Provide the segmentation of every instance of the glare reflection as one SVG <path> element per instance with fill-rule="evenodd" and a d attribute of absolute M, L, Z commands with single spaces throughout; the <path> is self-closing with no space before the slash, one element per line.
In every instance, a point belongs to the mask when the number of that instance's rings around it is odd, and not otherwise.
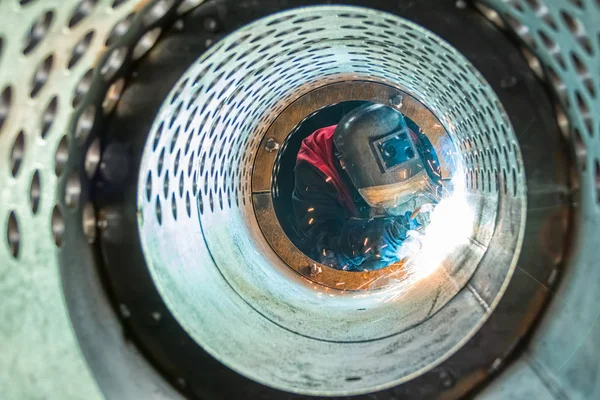
<path fill-rule="evenodd" d="M 430 215 L 430 223 L 421 229 L 409 231 L 408 238 L 403 243 L 398 252 L 398 256 L 404 263 L 401 274 L 395 282 L 393 276 L 389 285 L 378 294 L 379 300 L 385 302 L 392 301 L 400 296 L 416 283 L 430 276 L 440 268 L 444 268 L 443 261 L 456 249 L 468 243 L 472 233 L 475 215 L 474 210 L 467 200 L 464 181 L 458 177 L 452 180 L 453 191 L 445 191 L 444 196 L 440 202 L 432 208 Z"/>

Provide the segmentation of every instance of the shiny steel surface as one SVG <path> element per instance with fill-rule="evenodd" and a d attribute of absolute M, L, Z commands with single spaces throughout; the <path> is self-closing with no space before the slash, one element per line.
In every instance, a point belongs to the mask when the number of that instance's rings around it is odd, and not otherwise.
<path fill-rule="evenodd" d="M 209 353 L 233 369 L 260 382 L 287 391 L 324 395 L 357 394 L 396 385 L 446 359 L 491 313 L 513 271 L 524 228 L 525 190 L 522 163 L 512 126 L 493 90 L 467 60 L 436 36 L 401 18 L 365 9 L 346 7 L 303 8 L 269 17 L 236 31 L 212 48 L 184 74 L 159 111 L 145 148 L 138 184 L 139 229 L 147 261 L 162 296 L 180 323 Z M 438 209 L 440 214 L 425 235 L 424 250 L 413 262 L 410 285 L 395 285 L 383 291 L 362 295 L 310 284 L 283 265 L 258 228 L 250 198 L 250 179 L 254 158 L 269 126 L 292 101 L 320 86 L 351 79 L 374 79 L 402 88 L 431 109 L 456 143 L 458 172 L 453 176 L 455 191 Z M 503 233 L 505 253 L 486 263 L 481 262 L 495 227 L 507 219 L 516 227 Z M 476 269 L 489 270 L 499 285 L 483 299 L 474 286 L 460 290 Z M 471 106 L 459 98 L 460 87 L 473 87 Z M 414 48 L 415 57 L 404 57 L 399 49 Z M 443 330 L 444 341 L 423 331 Z M 453 64 L 438 64 L 431 58 L 454 60 Z M 398 358 L 412 360 L 399 365 Z M 234 324 L 244 328 L 230 330 Z"/>
<path fill-rule="evenodd" d="M 600 396 L 599 342 L 600 338 L 600 311 L 595 304 L 600 280 L 600 271 L 596 248 L 600 221 L 599 195 L 600 149 L 598 138 L 600 127 L 600 102 L 597 97 L 600 90 L 600 25 L 600 6 L 598 2 L 587 0 L 576 1 L 546 0 L 547 1 L 516 2 L 485 1 L 481 3 L 495 10 L 491 17 L 515 33 L 534 56 L 529 63 L 539 66 L 556 95 L 558 120 L 577 162 L 577 169 L 571 172 L 576 192 L 573 205 L 577 213 L 571 248 L 562 268 L 546 278 L 545 284 L 552 293 L 553 299 L 530 344 L 518 362 L 508 370 L 487 390 L 481 394 L 481 398 L 525 398 L 526 393 L 538 390 L 548 398 L 593 399 Z M 558 287 L 554 287 L 560 275 L 563 279 Z M 560 212 L 560 207 L 554 207 L 555 212 Z"/>
<path fill-rule="evenodd" d="M 87 167 L 92 170 L 97 158 L 93 137 L 97 131 L 97 122 L 104 116 L 101 106 L 106 90 L 129 60 L 129 50 L 145 30 L 163 21 L 163 17 L 178 1 L 25 1 L 0 1 L 0 192 L 0 292 L 3 300 L 0 309 L 0 337 L 2 353 L 0 360 L 2 398 L 11 400 L 37 397 L 71 399 L 123 398 L 139 389 L 153 393 L 158 398 L 177 398 L 177 394 L 148 366 L 134 346 L 123 344 L 119 325 L 112 313 L 102 288 L 94 285 L 98 278 L 95 271 L 73 286 L 69 280 L 70 268 L 84 269 L 93 262 L 87 240 L 93 241 L 95 231 L 93 209 L 88 194 L 89 179 L 80 167 L 88 151 Z M 117 343 L 121 353 L 105 352 L 100 346 Z M 94 328 L 90 320 L 102 320 L 101 325 Z M 146 381 L 143 374 L 151 374 L 156 379 Z M 131 386 L 122 391 L 124 380 Z"/>
<path fill-rule="evenodd" d="M 130 342 L 124 342 L 122 332 L 99 279 L 89 242 L 108 224 L 105 215 L 98 218 L 88 195 L 88 180 L 98 166 L 97 126 L 118 100 L 122 87 L 120 64 L 140 56 L 158 37 L 163 15 L 179 2 L 7 0 L 0 2 L 0 297 L 0 385 L 3 399 L 18 399 L 39 397 L 65 399 L 131 398 L 175 398 L 179 397 Z M 570 188 L 565 185 L 546 185 L 540 169 L 528 177 L 528 229 L 541 235 L 525 235 L 523 249 L 542 245 L 546 258 L 521 257 L 512 281 L 528 280 L 537 284 L 508 287 L 504 300 L 515 313 L 523 304 L 518 301 L 539 288 L 554 298 L 525 354 L 479 396 L 483 398 L 552 398 L 592 399 L 600 397 L 598 353 L 599 329 L 595 295 L 600 279 L 596 251 L 599 221 L 598 200 L 600 105 L 597 98 L 600 87 L 599 7 L 595 0 L 478 1 L 489 20 L 505 27 L 525 43 L 530 67 L 551 84 L 557 95 L 557 119 L 580 165 L 572 173 L 575 214 L 572 249 L 563 257 L 564 238 L 540 227 L 538 221 L 555 221 L 547 227 L 568 226 Z M 234 174 L 237 190 L 223 186 L 233 175 L 220 176 L 216 165 L 228 157 L 225 146 L 212 167 L 206 164 L 204 173 L 186 181 L 182 199 L 173 188 L 180 183 L 171 176 L 163 198 L 164 181 L 152 181 L 152 200 L 143 210 L 163 237 L 146 243 L 156 257 L 167 259 L 176 254 L 181 265 L 193 265 L 200 257 L 209 258 L 208 248 L 219 249 L 220 264 L 239 261 L 230 252 L 237 244 L 256 245 L 260 254 L 248 252 L 244 256 L 284 268 L 257 231 L 231 230 L 203 241 L 196 218 L 203 209 L 202 226 L 223 226 L 227 218 L 250 221 L 248 170 Z M 466 332 L 489 314 L 515 257 L 503 239 L 486 228 L 478 232 L 490 245 L 484 256 L 492 274 L 475 274 L 466 288 L 435 316 L 447 320 L 436 330 L 424 323 L 411 333 L 419 339 L 452 336 L 449 328 Z M 219 283 L 219 298 L 198 298 L 205 286 L 182 287 L 181 304 L 188 297 L 196 302 L 174 313 L 188 331 L 217 338 L 224 331 L 218 326 L 200 326 L 186 320 L 209 305 L 217 315 L 249 317 L 256 309 L 237 303 L 237 294 L 213 268 L 210 278 Z M 506 353 L 488 366 L 454 385 L 459 369 L 435 369 L 440 384 L 456 397 L 504 365 Z M 226 337 L 208 349 L 226 362 L 255 347 L 257 342 L 232 346 Z M 325 63 L 310 77 L 289 74 L 283 79 L 292 84 L 325 84 L 336 80 L 321 78 L 329 72 Z M 367 343 L 331 343 L 324 348 L 330 353 L 337 348 L 357 348 L 356 364 L 376 362 L 358 355 L 376 350 Z M 520 219 L 525 211 L 511 204 L 498 214 L 504 223 L 495 232 L 510 231 L 513 218 Z M 478 333 L 490 338 L 476 354 L 484 354 L 508 326 L 483 326 Z M 343 374 L 333 391 L 355 392 L 364 391 L 355 376 Z M 172 173 L 183 158 L 169 152 L 168 138 L 161 139 L 165 152 L 163 168 Z M 476 192 L 478 182 L 494 183 L 473 167 L 467 174 L 467 180 Z M 507 193 L 520 186 L 511 186 L 513 169 L 519 165 L 513 157 L 505 163 Z M 383 386 L 400 376 L 418 379 L 408 368 L 381 376 Z M 247 98 L 248 109 L 260 104 L 256 119 L 267 110 L 258 92 Z M 498 206 L 470 193 L 483 207 L 479 214 L 493 216 Z M 206 147 L 197 146 L 189 150 L 198 171 Z M 280 342 L 276 355 L 294 359 L 299 355 L 285 352 L 286 342 Z M 186 12 L 203 0 L 185 1 L 177 11 Z M 267 324 L 263 334 L 276 336 L 284 329 Z M 472 308 L 474 315 L 457 320 L 452 313 Z M 314 340 L 301 337 L 297 342 L 304 353 Z M 253 154 L 234 156 L 233 160 L 250 165 Z M 200 278 L 199 271 L 185 271 L 179 280 Z M 544 299 L 540 296 L 527 321 L 533 321 Z M 320 353 L 305 353 L 302 360 L 309 366 Z M 382 75 L 385 71 L 360 69 L 361 76 Z M 172 278 L 153 267 L 157 281 Z M 461 151 L 478 143 L 465 137 Z M 185 151 L 183 133 L 173 145 Z M 296 376 L 298 370 L 292 367 L 278 376 Z M 199 192 L 204 201 L 196 207 L 191 201 Z M 292 276 L 283 274 L 278 278 L 303 285 Z M 452 345 L 442 342 L 440 352 L 451 351 Z M 396 359 L 410 359 L 410 352 L 401 352 Z M 323 365 L 337 367 L 336 360 L 326 359 Z M 508 76 L 502 84 L 508 88 L 515 83 Z M 525 335 L 529 324 L 514 328 Z M 427 68 L 431 54 L 417 66 Z M 270 122 L 266 119 L 259 123 L 264 132 Z M 241 234 L 232 241 L 226 236 L 232 232 Z M 508 270 L 492 270 L 491 266 L 504 265 Z M 281 105 L 290 103 L 294 98 L 281 98 Z M 444 111 L 443 103 L 437 102 L 436 112 Z M 521 141 L 529 132 L 515 132 Z M 509 158 L 519 154 L 508 146 Z M 165 222 L 158 227 L 157 210 Z M 258 150 L 257 141 L 244 144 Z M 262 374 L 263 364 L 251 365 Z M 418 89 L 423 82 L 415 82 L 410 91 Z M 221 86 L 225 94 L 236 88 Z M 202 185 L 218 185 L 211 192 Z M 455 118 L 443 121 L 451 128 Z M 500 301 L 496 314 L 505 309 Z M 238 318 L 232 326 L 243 327 Z M 164 286 L 163 293 L 177 288 Z M 193 81 L 187 81 L 188 96 Z M 457 342 L 456 348 L 471 343 Z"/>

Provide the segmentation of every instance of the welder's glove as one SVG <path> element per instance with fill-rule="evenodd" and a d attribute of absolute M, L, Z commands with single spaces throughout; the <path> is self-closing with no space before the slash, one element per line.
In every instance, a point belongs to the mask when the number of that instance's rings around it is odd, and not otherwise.
<path fill-rule="evenodd" d="M 372 270 L 382 268 L 398 260 L 397 254 L 399 249 L 406 237 L 409 227 L 408 219 L 404 216 L 398 216 L 396 217 L 382 217 L 367 219 L 350 219 L 345 225 L 340 238 L 339 248 L 347 258 L 351 267 L 354 266 L 353 270 L 367 268 Z"/>

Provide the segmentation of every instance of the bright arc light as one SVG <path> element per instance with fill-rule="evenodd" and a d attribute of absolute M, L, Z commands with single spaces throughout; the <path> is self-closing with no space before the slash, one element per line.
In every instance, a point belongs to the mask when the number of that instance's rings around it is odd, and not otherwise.
<path fill-rule="evenodd" d="M 398 281 L 391 284 L 381 292 L 381 301 L 388 302 L 394 300 L 419 281 L 428 277 L 440 268 L 444 268 L 443 262 L 454 250 L 467 244 L 472 234 L 475 215 L 474 210 L 467 200 L 464 182 L 459 176 L 452 179 L 453 190 L 443 197 L 430 214 L 430 222 L 422 232 L 416 231 L 409 231 L 407 239 L 399 250 L 399 257 L 405 261 L 403 270 L 404 274 Z"/>

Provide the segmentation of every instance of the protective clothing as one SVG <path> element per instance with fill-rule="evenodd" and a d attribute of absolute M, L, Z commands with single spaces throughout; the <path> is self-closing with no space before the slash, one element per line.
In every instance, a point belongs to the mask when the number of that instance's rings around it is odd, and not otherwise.
<path fill-rule="evenodd" d="M 297 156 L 297 162 L 305 161 L 315 167 L 326 176 L 326 181 L 332 183 L 336 190 L 341 203 L 346 206 L 353 216 L 358 216 L 358 210 L 357 210 L 351 193 L 348 187 L 342 180 L 341 175 L 336 166 L 337 162 L 334 158 L 333 137 L 337 125 L 333 125 L 316 131 L 304 140 Z"/>
<path fill-rule="evenodd" d="M 409 229 L 416 227 L 405 215 L 394 217 L 369 217 L 370 208 L 348 181 L 347 185 L 358 209 L 358 217 L 342 203 L 332 180 L 327 181 L 327 175 L 306 161 L 300 161 L 296 166 L 295 172 L 296 178 L 295 188 L 292 197 L 298 230 L 303 238 L 302 242 L 296 244 L 303 252 L 316 261 L 332 268 L 350 271 L 377 270 L 385 267 L 398 260 L 396 255 Z M 341 175 L 343 181 L 349 179 Z"/>
<path fill-rule="evenodd" d="M 415 205 L 400 211 L 396 204 L 389 204 L 394 210 L 394 216 L 374 217 L 376 207 L 379 211 L 386 203 L 372 204 L 356 184 L 348 167 L 357 168 L 358 164 L 352 162 L 348 151 L 340 152 L 336 140 L 340 125 L 319 129 L 302 141 L 295 169 L 295 185 L 292 197 L 297 228 L 300 238 L 297 247 L 314 260 L 333 268 L 351 271 L 376 270 L 383 268 L 399 260 L 400 249 L 410 229 L 417 229 L 418 223 L 409 216 L 419 205 Z M 439 165 L 431 144 L 416 126 L 408 128 L 402 114 L 394 110 L 394 114 L 384 129 L 395 132 L 398 125 L 402 127 L 404 136 L 401 141 L 403 152 L 408 146 L 415 151 L 410 169 L 425 173 L 429 181 L 429 173 L 423 165 L 418 166 L 421 155 L 434 154 L 429 159 L 432 172 L 439 174 Z M 430 190 L 425 186 L 413 186 L 415 193 L 406 193 L 404 199 L 415 204 L 415 198 L 424 196 L 419 190 Z M 373 136 L 361 131 L 359 136 Z M 373 157 L 372 147 L 367 147 Z M 344 143 L 347 151 L 349 140 Z M 363 124 L 361 129 L 370 128 Z M 393 187 L 390 182 L 387 189 Z M 353 123 L 348 122 L 351 129 Z M 369 192 L 377 194 L 377 190 Z"/>

